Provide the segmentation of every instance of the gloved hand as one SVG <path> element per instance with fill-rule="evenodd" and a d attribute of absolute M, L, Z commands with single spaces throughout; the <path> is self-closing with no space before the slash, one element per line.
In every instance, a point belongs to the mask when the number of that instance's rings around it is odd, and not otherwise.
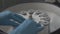
<path fill-rule="evenodd" d="M 36 34 L 43 29 L 43 25 L 40 24 L 35 22 L 35 21 L 31 19 L 27 19 L 29 20 L 26 20 L 15 29 L 11 32 L 8 34 Z"/>
<path fill-rule="evenodd" d="M 21 23 L 26 19 L 21 16 L 17 14 L 10 11 L 11 10 L 6 10 L 2 12 L 0 12 L 0 25 L 7 25 L 14 26 L 15 27 L 19 25 L 20 24 L 17 24 L 20 23 Z M 18 22 L 18 23 L 15 23 L 17 22 Z M 12 21 L 13 20 L 15 21 Z"/>

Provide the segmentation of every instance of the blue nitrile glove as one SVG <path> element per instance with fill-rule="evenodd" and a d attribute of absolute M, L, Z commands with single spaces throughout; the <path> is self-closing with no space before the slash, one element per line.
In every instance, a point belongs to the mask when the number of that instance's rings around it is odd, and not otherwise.
<path fill-rule="evenodd" d="M 10 11 L 11 10 L 6 10 L 2 12 L 0 12 L 0 25 L 8 25 L 12 26 L 16 26 L 20 25 L 14 22 L 14 21 L 18 21 L 16 22 L 21 23 L 26 19 L 21 16 L 17 14 Z M 15 20 L 13 21 L 9 20 L 11 19 Z"/>
<path fill-rule="evenodd" d="M 8 34 L 37 34 L 37 32 L 41 31 L 43 29 L 43 25 L 37 23 L 33 20 L 31 19 L 27 19 L 29 20 L 26 20 L 15 29 Z"/>

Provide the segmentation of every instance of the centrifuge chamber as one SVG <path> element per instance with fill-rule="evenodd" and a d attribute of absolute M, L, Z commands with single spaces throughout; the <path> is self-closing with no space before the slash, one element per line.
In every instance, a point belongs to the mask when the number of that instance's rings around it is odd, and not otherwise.
<path fill-rule="evenodd" d="M 23 3 L 23 4 L 18 4 L 18 5 L 7 8 L 6 10 L 10 10 L 19 14 L 22 10 L 29 10 L 29 9 L 34 9 L 34 10 L 40 9 L 42 11 L 46 12 L 46 13 L 48 13 L 51 19 L 50 26 L 49 28 L 50 28 L 50 33 L 53 32 L 60 28 L 60 8 L 54 5 L 51 4 L 48 4 L 48 3 Z M 11 29 L 8 27 L 9 29 L 7 31 L 5 27 L 6 32 L 10 32 L 10 30 L 12 30 L 12 28 Z M 44 32 L 41 33 L 45 34 Z M 2 30 L 5 30 L 1 28 Z M 45 31 L 47 31 L 47 29 Z M 47 27 L 46 27 L 47 28 Z M 10 30 L 9 29 L 10 29 Z M 43 31 L 44 31 L 44 30 Z"/>

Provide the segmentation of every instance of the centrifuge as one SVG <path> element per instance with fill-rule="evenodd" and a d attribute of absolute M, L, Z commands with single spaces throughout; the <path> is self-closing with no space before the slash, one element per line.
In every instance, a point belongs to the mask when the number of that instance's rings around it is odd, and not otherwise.
<path fill-rule="evenodd" d="M 55 31 L 60 28 L 60 8 L 54 5 L 46 3 L 21 3 L 23 4 L 19 4 L 15 6 L 10 7 L 4 10 L 10 10 L 18 14 L 19 15 L 23 16 L 25 19 L 28 19 L 30 15 L 30 19 L 31 18 L 38 23 L 43 24 L 44 25 L 44 29 L 41 31 L 37 33 L 40 34 L 50 34 L 50 33 Z M 11 26 L 10 27 L 6 26 L 5 27 L 8 27 L 6 31 L 6 28 L 4 29 L 5 28 L 0 28 L 1 29 L 8 33 L 9 32 L 13 30 L 15 28 Z M 3 27 L 2 25 L 1 27 Z"/>

